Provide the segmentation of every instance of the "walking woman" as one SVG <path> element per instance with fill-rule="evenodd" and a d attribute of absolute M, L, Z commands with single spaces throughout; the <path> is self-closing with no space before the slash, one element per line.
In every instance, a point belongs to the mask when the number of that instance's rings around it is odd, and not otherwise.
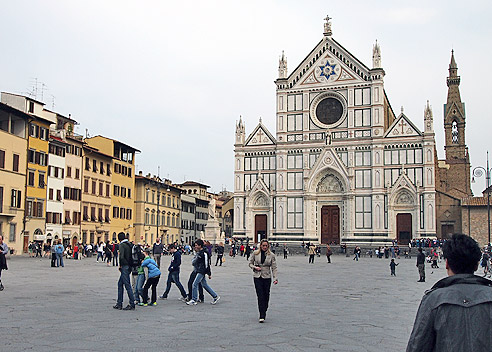
<path fill-rule="evenodd" d="M 270 289 L 272 281 L 272 275 L 273 277 L 273 283 L 278 284 L 276 257 L 270 250 L 270 246 L 268 240 L 264 239 L 260 243 L 258 250 L 255 251 L 251 257 L 249 262 L 249 266 L 253 271 L 253 277 L 258 301 L 259 315 L 259 323 L 263 323 L 265 320 L 269 302 L 270 293 Z"/>

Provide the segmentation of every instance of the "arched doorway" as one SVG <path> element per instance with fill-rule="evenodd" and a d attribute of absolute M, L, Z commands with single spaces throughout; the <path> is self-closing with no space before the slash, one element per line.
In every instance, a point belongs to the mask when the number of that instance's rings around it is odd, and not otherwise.
<path fill-rule="evenodd" d="M 267 215 L 265 214 L 258 214 L 260 215 L 255 215 L 255 234 L 254 243 L 258 243 L 259 242 L 263 239 L 267 239 Z"/>
<path fill-rule="evenodd" d="M 397 242 L 402 245 L 409 245 L 407 244 L 411 241 L 412 235 L 412 215 L 409 213 L 399 213 L 401 214 L 397 214 Z"/>
<path fill-rule="evenodd" d="M 321 244 L 340 244 L 340 208 L 336 205 L 326 205 L 321 207 Z"/>

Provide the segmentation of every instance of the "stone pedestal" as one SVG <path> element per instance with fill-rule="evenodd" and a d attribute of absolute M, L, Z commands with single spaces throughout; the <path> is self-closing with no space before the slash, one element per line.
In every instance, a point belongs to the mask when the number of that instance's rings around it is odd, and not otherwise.
<path fill-rule="evenodd" d="M 216 219 L 210 218 L 209 218 L 205 227 L 205 231 L 202 237 L 202 240 L 207 241 L 208 241 L 213 245 L 217 244 L 223 240 L 221 236 L 220 227 L 219 223 Z"/>

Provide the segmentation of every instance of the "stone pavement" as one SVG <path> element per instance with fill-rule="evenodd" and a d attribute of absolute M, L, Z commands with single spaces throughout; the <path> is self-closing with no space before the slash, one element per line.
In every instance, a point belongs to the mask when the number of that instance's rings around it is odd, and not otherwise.
<path fill-rule="evenodd" d="M 404 351 L 421 297 L 436 281 L 446 276 L 443 262 L 438 270 L 426 267 L 427 283 L 419 283 L 415 259 L 398 259 L 397 277 L 390 277 L 389 260 L 364 257 L 358 262 L 344 256 L 334 255 L 331 264 L 327 264 L 325 257 L 316 258 L 314 265 L 309 265 L 306 256 L 278 257 L 279 284 L 272 287 L 270 306 L 265 324 L 257 323 L 258 315 L 251 272 L 244 257 L 227 258 L 223 267 L 213 267 L 210 285 L 222 298 L 216 306 L 209 305 L 210 296 L 205 292 L 206 303 L 195 306 L 188 306 L 178 300 L 180 292 L 173 286 L 168 300 L 159 300 L 156 307 L 137 307 L 135 311 L 119 311 L 112 309 L 117 295 L 118 269 L 87 258 L 81 261 L 65 260 L 65 268 L 50 268 L 49 259 L 14 257 L 8 262 L 10 269 L 2 273 L 5 290 L 0 293 L 0 351 L 263 351 Z M 181 282 L 186 282 L 191 269 L 191 256 L 183 256 Z M 157 294 L 162 294 L 167 276 L 162 275 Z M 162 257 L 163 268 L 167 268 L 170 257 Z"/>

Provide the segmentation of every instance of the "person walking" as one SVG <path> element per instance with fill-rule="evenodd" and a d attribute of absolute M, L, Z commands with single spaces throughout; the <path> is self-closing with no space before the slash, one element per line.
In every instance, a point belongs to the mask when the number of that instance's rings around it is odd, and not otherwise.
<path fill-rule="evenodd" d="M 113 242 L 112 247 L 112 255 L 113 259 L 112 264 L 114 266 L 118 266 L 118 260 L 119 246 L 117 242 Z"/>
<path fill-rule="evenodd" d="M 443 244 L 443 253 L 448 277 L 440 280 L 429 290 L 425 292 L 420 304 L 406 350 L 410 352 L 448 351 L 459 352 L 490 352 L 492 344 L 492 317 L 490 313 L 492 309 L 492 281 L 473 274 L 478 268 L 481 252 L 477 242 L 469 236 L 461 234 L 455 234 Z"/>
<path fill-rule="evenodd" d="M 219 262 L 221 267 L 222 266 L 224 251 L 225 250 L 224 245 L 222 242 L 220 242 L 216 249 L 217 257 L 215 265 L 216 267 Z"/>
<path fill-rule="evenodd" d="M 192 289 L 192 299 L 186 303 L 189 305 L 196 305 L 198 297 L 198 285 L 201 283 L 204 289 L 211 295 L 213 299 L 211 304 L 215 305 L 220 299 L 220 297 L 208 284 L 204 275 L 208 275 L 209 279 L 211 279 L 210 258 L 207 250 L 204 246 L 203 240 L 197 239 L 194 244 L 194 248 L 197 253 L 196 260 L 192 263 L 196 270 L 196 276 L 193 282 Z"/>
<path fill-rule="evenodd" d="M 253 279 L 257 297 L 259 313 L 259 323 L 264 323 L 269 304 L 270 290 L 273 276 L 273 282 L 275 285 L 278 283 L 276 257 L 270 250 L 270 245 L 267 239 L 263 239 L 260 243 L 259 247 L 253 254 L 249 262 L 249 266 L 253 271 Z"/>
<path fill-rule="evenodd" d="M 102 242 L 101 241 L 97 247 L 97 256 L 96 261 L 100 261 L 99 260 L 100 257 L 103 263 L 104 261 L 104 256 L 103 258 L 104 248 L 104 243 Z"/>
<path fill-rule="evenodd" d="M 416 265 L 418 269 L 420 278 L 417 282 L 425 282 L 425 255 L 423 252 L 422 247 L 418 248 L 417 262 Z"/>
<path fill-rule="evenodd" d="M 118 235 L 118 240 L 120 241 L 119 262 L 120 266 L 119 267 L 120 275 L 117 286 L 118 288 L 118 292 L 117 303 L 113 307 L 114 309 L 123 310 L 135 310 L 135 300 L 130 282 L 130 273 L 131 269 L 130 266 L 133 262 L 132 257 L 132 250 L 133 246 L 129 243 L 124 232 L 120 232 Z M 129 304 L 124 308 L 122 307 L 123 303 L 123 290 L 126 289 L 128 296 L 129 300 Z"/>
<path fill-rule="evenodd" d="M 395 261 L 392 257 L 389 267 L 390 266 L 391 277 L 392 276 L 396 276 L 396 266 L 400 265 L 398 264 L 400 263 L 395 263 Z"/>
<path fill-rule="evenodd" d="M 167 299 L 169 292 L 171 288 L 171 284 L 174 283 L 178 288 L 181 294 L 180 301 L 186 302 L 187 295 L 180 281 L 179 277 L 181 262 L 181 251 L 177 250 L 176 245 L 170 244 L 168 249 L 172 255 L 172 259 L 170 264 L 168 268 L 168 277 L 165 291 L 160 298 L 163 299 Z"/>
<path fill-rule="evenodd" d="M 138 305 L 148 306 L 148 291 L 151 286 L 152 292 L 150 306 L 157 306 L 157 285 L 159 281 L 161 273 L 159 269 L 155 260 L 150 257 L 151 249 L 147 247 L 144 251 L 146 256 L 141 265 L 144 268 L 148 268 L 146 282 L 143 288 L 143 302 Z"/>
<path fill-rule="evenodd" d="M 164 249 L 164 247 L 162 243 L 161 244 L 161 240 L 158 236 L 156 240 L 156 241 L 153 245 L 152 251 L 152 255 L 157 265 L 160 270 L 161 257 L 163 253 Z"/>
<path fill-rule="evenodd" d="M 287 259 L 288 255 L 288 249 L 286 245 L 287 244 L 284 244 L 283 249 L 283 258 L 286 259 Z"/>
<path fill-rule="evenodd" d="M 326 251 L 327 263 L 331 263 L 331 256 L 333 252 L 332 251 L 331 247 L 327 244 L 326 247 Z"/>
<path fill-rule="evenodd" d="M 4 286 L 2 282 L 1 277 L 2 270 L 8 270 L 7 261 L 6 262 L 6 257 L 8 254 L 9 249 L 6 243 L 4 243 L 3 239 L 3 235 L 0 235 L 0 291 L 4 291 Z"/>
<path fill-rule="evenodd" d="M 104 251 L 105 251 L 105 255 L 107 266 L 110 266 L 111 264 L 113 252 L 112 254 L 112 247 L 109 241 L 107 241 Z"/>
<path fill-rule="evenodd" d="M 308 248 L 308 251 L 309 259 L 308 263 L 310 263 L 314 264 L 315 250 L 316 249 L 315 245 L 311 243 Z"/>

